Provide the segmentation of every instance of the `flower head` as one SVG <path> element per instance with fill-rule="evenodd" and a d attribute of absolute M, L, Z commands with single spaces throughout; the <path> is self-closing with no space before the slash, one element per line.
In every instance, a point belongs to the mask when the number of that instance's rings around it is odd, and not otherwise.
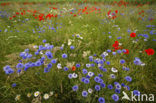
<path fill-rule="evenodd" d="M 83 97 L 87 97 L 88 93 L 87 91 L 83 91 L 82 94 Z"/>
<path fill-rule="evenodd" d="M 114 94 L 113 93 L 112 98 L 114 101 L 118 101 L 119 100 L 119 96 L 116 94 Z"/>
<path fill-rule="evenodd" d="M 148 49 L 147 49 L 144 51 L 148 54 L 146 55 L 154 55 L 154 49 L 150 48 Z"/>
<path fill-rule="evenodd" d="M 34 94 L 35 97 L 38 97 L 40 94 L 39 90 L 38 92 L 37 90 Z"/>
<path fill-rule="evenodd" d="M 136 33 L 132 32 L 130 35 L 130 37 L 134 38 L 135 36 L 136 38 Z"/>
<path fill-rule="evenodd" d="M 78 85 L 76 85 L 72 87 L 73 91 L 77 91 L 78 89 Z"/>
<path fill-rule="evenodd" d="M 98 101 L 100 102 L 98 103 L 105 103 L 105 99 L 103 97 L 99 97 Z"/>
<path fill-rule="evenodd" d="M 45 93 L 47 94 L 44 94 L 43 98 L 46 100 L 49 99 L 49 94 Z"/>
<path fill-rule="evenodd" d="M 129 76 L 127 76 L 125 77 L 126 81 L 131 82 L 132 80 L 133 79 Z"/>

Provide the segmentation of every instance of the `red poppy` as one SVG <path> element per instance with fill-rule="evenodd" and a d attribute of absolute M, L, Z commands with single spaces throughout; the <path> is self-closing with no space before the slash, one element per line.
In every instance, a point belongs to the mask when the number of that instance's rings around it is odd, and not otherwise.
<path fill-rule="evenodd" d="M 19 15 L 19 12 L 16 12 L 16 15 Z"/>
<path fill-rule="evenodd" d="M 118 13 L 118 10 L 115 10 L 115 13 Z"/>
<path fill-rule="evenodd" d="M 11 17 L 8 19 L 12 20 L 12 17 Z"/>
<path fill-rule="evenodd" d="M 132 32 L 130 35 L 130 37 L 133 37 L 131 38 L 136 37 L 136 33 Z"/>
<path fill-rule="evenodd" d="M 114 41 L 116 42 L 112 45 L 115 49 L 116 48 L 119 46 L 119 42 L 118 41 Z"/>
<path fill-rule="evenodd" d="M 110 9 L 107 14 L 108 15 L 110 15 L 111 11 Z"/>
<path fill-rule="evenodd" d="M 76 67 L 74 65 L 72 68 L 72 71 L 76 71 Z"/>
<path fill-rule="evenodd" d="M 154 55 L 154 49 L 150 48 L 148 49 L 147 49 L 144 51 L 148 54 L 146 55 Z"/>
<path fill-rule="evenodd" d="M 125 48 L 126 52 L 123 53 L 125 54 L 129 54 L 129 50 L 127 48 L 126 50 Z"/>

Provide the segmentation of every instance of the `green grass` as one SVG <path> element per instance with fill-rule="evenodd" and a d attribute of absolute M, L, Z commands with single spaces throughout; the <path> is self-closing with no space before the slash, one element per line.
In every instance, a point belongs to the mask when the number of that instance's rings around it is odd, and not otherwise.
<path fill-rule="evenodd" d="M 87 89 L 90 87 L 94 88 L 95 84 L 91 78 L 91 83 L 89 86 L 82 83 L 78 82 L 78 78 L 75 80 L 68 80 L 68 74 L 73 72 L 70 70 L 65 72 L 62 70 L 58 70 L 55 64 L 52 69 L 49 73 L 42 73 L 45 66 L 33 68 L 30 68 L 25 72 L 19 76 L 15 73 L 9 76 L 4 73 L 3 68 L 6 65 L 10 65 L 14 68 L 18 62 L 22 58 L 19 58 L 19 53 L 24 51 L 27 47 L 34 56 L 34 52 L 33 45 L 43 45 L 42 40 L 46 39 L 48 43 L 52 44 L 57 47 L 60 47 L 63 43 L 65 47 L 63 51 L 59 50 L 55 53 L 54 58 L 58 58 L 58 61 L 63 65 L 61 66 L 66 66 L 66 63 L 71 62 L 79 63 L 83 66 L 77 69 L 76 73 L 78 73 L 80 78 L 84 75 L 79 71 L 86 67 L 82 64 L 89 63 L 88 58 L 89 57 L 83 58 L 83 51 L 90 51 L 90 55 L 97 54 L 98 59 L 102 53 L 108 49 L 113 49 L 112 45 L 117 38 L 121 35 L 122 39 L 118 40 L 122 45 L 123 49 L 129 49 L 130 52 L 128 56 L 123 54 L 115 56 L 111 54 L 106 59 L 111 62 L 111 65 L 106 66 L 109 72 L 101 72 L 96 66 L 87 70 L 92 71 L 96 74 L 101 73 L 104 75 L 103 79 L 106 84 L 112 84 L 116 81 L 122 83 L 123 81 L 126 85 L 130 86 L 131 90 L 138 90 L 142 93 L 146 93 L 148 94 L 155 93 L 155 70 L 156 64 L 155 66 L 156 59 L 155 61 L 156 54 L 149 56 L 144 53 L 140 53 L 138 52 L 150 48 L 156 49 L 155 42 L 151 40 L 156 37 L 155 35 L 150 35 L 148 31 L 144 32 L 147 28 L 146 29 L 146 25 L 155 25 L 156 21 L 144 21 L 138 20 L 138 12 L 142 10 L 147 10 L 151 9 L 155 12 L 155 5 L 145 5 L 140 8 L 136 8 L 136 6 L 130 5 L 127 7 L 122 7 L 114 6 L 110 8 L 105 8 L 106 5 L 94 4 L 87 4 L 81 5 L 65 3 L 65 4 L 48 5 L 44 4 L 40 5 L 9 5 L 9 7 L 1 7 L 1 10 L 8 12 L 11 16 L 15 10 L 16 13 L 20 8 L 38 10 L 43 13 L 48 14 L 49 12 L 48 7 L 58 7 L 62 10 L 65 6 L 68 9 L 75 8 L 79 9 L 87 5 L 90 7 L 97 6 L 101 8 L 101 14 L 97 14 L 93 13 L 86 15 L 81 15 L 82 19 L 78 17 L 74 17 L 68 14 L 62 14 L 67 16 L 59 18 L 52 18 L 52 23 L 49 22 L 44 23 L 37 20 L 31 15 L 20 16 L 21 21 L 29 18 L 30 20 L 23 23 L 17 20 L 20 18 L 14 18 L 18 22 L 13 22 L 7 18 L 0 18 L 0 30 L 3 30 L 0 33 L 0 39 L 1 37 L 0 46 L 1 51 L 0 54 L 0 76 L 1 74 L 0 83 L 0 102 L 5 103 L 16 103 L 15 98 L 17 94 L 21 94 L 21 98 L 18 103 L 30 103 L 34 98 L 34 96 L 27 98 L 27 93 L 33 93 L 39 91 L 43 94 L 54 90 L 54 95 L 47 100 L 42 99 L 41 101 L 44 103 L 74 103 L 72 102 L 79 103 L 95 103 L 98 99 L 95 95 L 101 96 L 105 98 L 107 103 L 112 103 L 111 95 L 115 92 L 104 88 L 101 92 L 95 92 L 86 99 L 81 97 L 81 91 Z M 144 39 L 139 37 L 133 38 L 127 38 L 129 34 L 126 29 L 131 29 L 132 32 L 138 30 L 136 34 L 147 33 L 150 37 L 147 42 L 144 42 Z M 110 9 L 113 11 L 117 10 L 121 13 L 124 13 L 125 16 L 120 15 L 114 20 L 109 20 L 108 19 L 109 23 L 105 23 L 106 16 L 105 16 Z M 112 72 L 108 69 L 112 67 L 117 68 L 119 72 L 117 74 L 116 72 L 117 80 L 109 79 L 109 76 Z M 135 57 L 139 57 L 146 65 L 142 67 L 134 65 L 133 61 Z M 119 64 L 120 59 L 125 59 L 127 63 L 123 66 L 129 67 L 131 71 L 127 72 L 122 70 L 122 65 Z M 45 33 L 32 33 L 32 28 L 37 32 L 36 27 L 41 27 L 45 25 Z M 67 43 L 69 38 L 75 41 L 71 44 L 76 47 L 75 50 L 71 51 Z M 60 57 L 64 53 L 71 54 L 75 54 L 77 57 L 68 56 L 68 59 L 65 60 Z M 80 85 L 80 91 L 76 93 L 72 91 L 72 86 L 76 84 Z M 52 24 L 56 27 L 63 27 L 54 32 L 53 30 L 49 30 L 47 25 L 51 25 Z M 134 79 L 130 83 L 125 81 L 124 77 L 128 75 Z M 77 38 L 72 37 L 73 34 L 80 34 L 83 38 L 82 40 Z M 16 83 L 18 87 L 12 88 L 11 86 L 12 83 Z M 113 25 L 118 25 L 120 28 L 120 32 L 116 27 L 112 27 Z M 37 59 L 30 59 L 30 61 L 34 61 L 41 57 L 37 55 Z M 140 40 L 136 43 L 132 43 L 132 41 L 138 39 Z M 149 14 L 145 13 L 145 17 L 147 18 Z M 126 91 L 128 94 L 130 93 L 123 88 L 122 90 Z M 134 11 L 134 14 L 130 14 L 131 11 Z M 15 32 L 15 30 L 19 30 L 21 32 Z M 23 60 L 23 63 L 29 62 L 24 60 Z M 120 99 L 123 94 L 119 94 Z M 129 102 L 127 101 L 118 101 L 121 102 Z M 6 28 L 8 32 L 4 32 Z M 113 36 L 110 40 L 109 36 Z M 111 34 L 107 33 L 111 31 Z M 51 62 L 48 59 L 47 62 Z M 154 19 L 156 16 L 154 14 Z M 11 30 L 14 32 L 10 32 Z M 23 31 L 27 30 L 27 32 Z"/>

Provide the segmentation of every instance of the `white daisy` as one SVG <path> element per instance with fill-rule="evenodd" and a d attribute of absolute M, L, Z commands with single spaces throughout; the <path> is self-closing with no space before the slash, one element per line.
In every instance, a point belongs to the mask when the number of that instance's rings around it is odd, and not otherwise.
<path fill-rule="evenodd" d="M 49 94 L 49 96 L 52 96 L 54 93 L 52 90 Z"/>
<path fill-rule="evenodd" d="M 87 69 L 88 68 L 91 67 L 91 64 L 86 64 Z"/>
<path fill-rule="evenodd" d="M 57 66 L 58 69 L 62 69 L 62 67 L 60 63 L 58 63 Z"/>
<path fill-rule="evenodd" d="M 16 94 L 15 101 L 21 100 L 20 99 L 21 95 L 19 93 L 17 96 Z"/>
<path fill-rule="evenodd" d="M 115 73 L 119 71 L 115 68 L 113 67 L 112 66 L 111 71 Z"/>
<path fill-rule="evenodd" d="M 29 93 L 27 95 L 28 98 L 32 96 L 31 95 L 33 94 Z"/>
<path fill-rule="evenodd" d="M 91 78 L 94 74 L 93 72 L 88 72 L 88 74 Z"/>
<path fill-rule="evenodd" d="M 37 90 L 34 94 L 35 97 L 38 97 L 40 94 L 39 90 L 38 92 Z"/>
<path fill-rule="evenodd" d="M 108 53 L 107 52 L 103 52 L 104 57 L 105 56 L 108 56 Z"/>
<path fill-rule="evenodd" d="M 47 94 L 44 94 L 43 98 L 46 100 L 49 99 L 49 94 L 45 93 Z"/>
<path fill-rule="evenodd" d="M 90 87 L 88 90 L 88 93 L 92 93 L 93 91 Z"/>
<path fill-rule="evenodd" d="M 141 66 L 145 66 L 145 63 L 141 63 Z"/>
<path fill-rule="evenodd" d="M 71 45 L 72 41 L 71 43 L 71 39 L 68 39 L 68 45 Z"/>
<path fill-rule="evenodd" d="M 77 78 L 79 76 L 75 73 L 73 73 L 72 76 L 73 78 Z"/>
<path fill-rule="evenodd" d="M 116 79 L 115 78 L 117 77 L 113 74 L 110 74 L 110 78 Z"/>

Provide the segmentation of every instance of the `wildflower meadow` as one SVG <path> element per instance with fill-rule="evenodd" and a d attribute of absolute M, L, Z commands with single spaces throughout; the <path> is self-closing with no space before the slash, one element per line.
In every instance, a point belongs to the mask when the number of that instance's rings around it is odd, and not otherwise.
<path fill-rule="evenodd" d="M 156 0 L 13 0 L 3 1 L 0 1 L 0 103 L 156 103 L 155 97 L 156 91 L 156 9 Z"/>

